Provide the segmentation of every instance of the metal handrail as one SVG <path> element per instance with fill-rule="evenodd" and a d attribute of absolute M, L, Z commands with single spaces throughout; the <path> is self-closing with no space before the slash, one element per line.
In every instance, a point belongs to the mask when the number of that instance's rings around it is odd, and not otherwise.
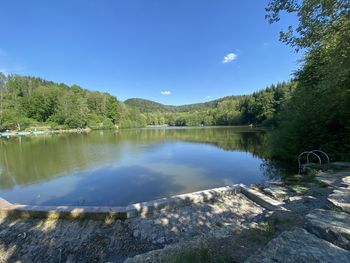
<path fill-rule="evenodd" d="M 313 153 L 318 152 L 323 154 L 327 159 L 327 163 L 330 163 L 330 159 L 328 155 L 323 151 L 319 150 L 311 150 L 313 151 L 309 151 Z M 309 163 L 309 156 L 310 152 L 307 156 L 307 160 Z"/>
<path fill-rule="evenodd" d="M 322 163 L 321 158 L 315 153 L 311 151 L 304 151 L 306 152 L 302 152 L 298 157 L 298 161 L 299 169 L 301 168 L 301 159 L 302 155 L 307 154 L 307 163 L 309 163 L 308 155 L 309 156 L 311 154 L 315 155 L 317 158 L 319 162 L 319 165 L 323 164 Z"/>

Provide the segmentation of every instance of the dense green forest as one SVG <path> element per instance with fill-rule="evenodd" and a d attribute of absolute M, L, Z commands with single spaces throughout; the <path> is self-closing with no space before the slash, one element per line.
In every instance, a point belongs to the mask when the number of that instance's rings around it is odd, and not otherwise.
<path fill-rule="evenodd" d="M 106 93 L 93 92 L 83 89 L 76 85 L 69 87 L 64 84 L 60 84 L 38 78 L 13 75 L 6 76 L 0 72 L 0 130 L 20 130 L 30 127 L 65 128 L 81 128 L 85 127 L 98 128 L 110 128 L 120 120 L 120 103 L 116 98 Z"/>
<path fill-rule="evenodd" d="M 130 99 L 124 102 L 135 112 L 135 122 L 142 122 L 143 119 L 147 125 L 161 125 L 166 124 L 172 126 L 188 126 L 211 125 L 246 125 L 250 124 L 257 125 L 264 124 L 262 125 L 272 126 L 276 124 L 279 113 L 285 104 L 290 98 L 294 90 L 295 82 L 284 82 L 276 85 L 272 85 L 263 90 L 254 93 L 250 95 L 238 96 L 230 96 L 204 103 L 176 106 L 164 105 L 147 100 L 139 99 Z"/>
<path fill-rule="evenodd" d="M 299 20 L 297 28 L 290 27 L 285 31 L 281 32 L 280 40 L 294 48 L 297 52 L 301 50 L 305 53 L 302 64 L 295 74 L 296 88 L 291 98 L 285 105 L 279 117 L 277 128 L 271 137 L 274 155 L 279 156 L 294 156 L 304 150 L 319 148 L 329 153 L 334 159 L 350 159 L 350 0 L 327 0 L 315 1 L 311 0 L 299 1 L 289 0 L 283 1 L 271 0 L 267 8 L 267 18 L 270 23 L 278 22 L 281 14 L 296 14 Z"/>
<path fill-rule="evenodd" d="M 126 128 L 144 127 L 150 125 L 190 126 L 209 125 L 271 124 L 275 122 L 283 104 L 291 97 L 295 84 L 291 82 L 274 85 L 251 95 L 239 96 L 231 96 L 208 102 L 181 106 L 170 106 L 143 99 L 130 99 L 124 102 L 118 101 L 117 98 L 107 93 L 93 92 L 74 85 L 70 87 L 64 84 L 55 83 L 38 78 L 14 75 L 6 76 L 0 72 L 0 130 L 19 130 L 29 128 L 49 128 L 53 129 L 78 128 L 106 129 L 115 127 Z"/>

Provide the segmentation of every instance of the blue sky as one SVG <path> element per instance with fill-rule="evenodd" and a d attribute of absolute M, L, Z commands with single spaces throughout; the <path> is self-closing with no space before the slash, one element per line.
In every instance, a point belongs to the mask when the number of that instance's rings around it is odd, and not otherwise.
<path fill-rule="evenodd" d="M 206 101 L 229 95 L 247 94 L 265 87 L 270 84 L 290 79 L 293 71 L 297 69 L 300 55 L 293 52 L 291 48 L 278 41 L 280 29 L 297 23 L 294 17 L 284 17 L 279 24 L 269 25 L 264 17 L 266 1 L 258 0 L 116 0 L 63 0 L 59 1 L 35 0 L 30 1 L 12 0 L 3 0 L 1 4 L 2 13 L 0 17 L 0 71 L 36 76 L 70 85 L 76 84 L 89 89 L 109 92 L 122 100 L 133 97 L 139 97 L 153 100 L 167 104 L 183 104 Z"/>

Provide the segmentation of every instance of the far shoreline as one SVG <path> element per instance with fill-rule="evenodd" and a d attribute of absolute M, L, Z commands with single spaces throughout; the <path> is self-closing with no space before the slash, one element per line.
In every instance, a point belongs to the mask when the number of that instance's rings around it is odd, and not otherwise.
<path fill-rule="evenodd" d="M 105 129 L 93 129 L 89 127 L 82 128 L 62 129 L 42 129 L 35 127 L 31 127 L 24 130 L 9 130 L 0 132 L 0 137 L 4 137 L 8 138 L 10 137 L 33 136 L 53 134 L 74 133 L 88 133 L 93 131 L 116 130 L 122 130 L 145 129 L 190 129 L 194 128 L 196 129 L 201 128 L 205 129 L 206 128 L 235 128 L 233 127 L 240 128 L 249 128 L 254 130 L 259 129 L 265 130 L 264 126 L 258 125 L 253 126 L 249 125 L 213 125 L 191 126 L 182 126 L 160 125 L 148 125 L 144 127 L 124 128 L 116 126 L 111 128 Z"/>

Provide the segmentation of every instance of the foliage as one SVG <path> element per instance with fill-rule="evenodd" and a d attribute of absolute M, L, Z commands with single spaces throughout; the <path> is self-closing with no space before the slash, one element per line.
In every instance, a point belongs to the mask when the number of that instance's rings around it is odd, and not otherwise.
<path fill-rule="evenodd" d="M 83 89 L 76 85 L 69 87 L 64 84 L 60 84 L 38 78 L 14 75 L 6 76 L 0 72 L 0 130 L 20 130 L 29 127 L 47 124 L 53 128 L 63 127 L 72 128 L 83 128 L 89 125 L 94 129 L 102 129 L 111 128 L 120 121 L 120 102 L 114 97 L 107 93 L 93 92 Z"/>
<path fill-rule="evenodd" d="M 209 102 L 179 106 L 173 106 L 165 105 L 147 100 L 139 99 L 131 99 L 124 102 L 128 105 L 129 115 L 127 119 L 131 119 L 140 124 L 144 124 L 144 120 L 136 117 L 141 112 L 145 116 L 147 125 L 162 125 L 166 124 L 172 126 L 229 125 L 242 125 L 251 124 L 258 125 L 262 124 L 271 126 L 276 125 L 278 115 L 286 101 L 290 98 L 296 84 L 292 82 L 282 82 L 250 95 L 242 96 L 230 96 Z M 135 113 L 130 115 L 130 111 Z"/>
<path fill-rule="evenodd" d="M 299 25 L 295 31 L 289 30 L 288 34 L 282 33 L 282 40 L 289 44 L 297 49 L 306 49 L 306 54 L 301 68 L 296 73 L 297 87 L 292 97 L 281 112 L 280 125 L 272 137 L 275 156 L 294 156 L 302 151 L 314 148 L 319 148 L 329 153 L 335 158 L 349 158 L 350 148 L 350 31 L 350 2 L 341 0 L 305 1 L 282 1 L 272 0 L 268 7 L 270 22 L 278 20 L 280 12 L 296 12 L 299 18 Z"/>
<path fill-rule="evenodd" d="M 299 25 L 295 28 L 289 26 L 287 30 L 280 32 L 280 40 L 292 46 L 297 50 L 305 48 L 312 50 L 321 48 L 324 44 L 324 41 L 334 35 L 342 37 L 346 37 L 349 33 L 349 27 L 348 27 L 350 16 L 349 18 L 350 2 L 347 0 L 294 0 L 270 0 L 267 8 L 266 9 L 267 13 L 266 17 L 270 23 L 279 22 L 281 13 L 295 13 L 299 19 Z"/>

